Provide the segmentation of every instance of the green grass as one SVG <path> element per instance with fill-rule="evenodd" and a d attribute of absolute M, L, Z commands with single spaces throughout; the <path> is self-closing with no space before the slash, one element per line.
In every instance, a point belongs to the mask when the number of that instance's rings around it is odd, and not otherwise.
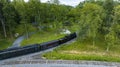
<path fill-rule="evenodd" d="M 116 62 L 120 62 L 120 51 L 119 49 L 120 45 L 117 45 L 111 46 L 109 51 L 107 53 L 106 49 L 106 45 L 105 42 L 101 37 L 99 40 L 99 37 L 96 41 L 96 43 L 93 47 L 92 43 L 92 39 L 91 41 L 88 37 L 88 39 L 81 41 L 77 41 L 68 45 L 65 44 L 55 49 L 51 52 L 50 52 L 43 54 L 43 57 L 47 59 L 51 59 L 56 60 L 60 59 L 63 60 L 88 60 L 97 61 L 101 61 Z"/>
<path fill-rule="evenodd" d="M 4 39 L 5 40 L 0 40 L 0 50 L 6 49 L 12 45 L 12 41 Z"/>
<path fill-rule="evenodd" d="M 120 62 L 120 57 L 116 57 L 108 56 L 106 54 L 106 56 L 92 55 L 76 54 L 64 54 L 66 53 L 61 54 L 56 52 L 50 52 L 52 53 L 48 53 L 45 55 L 43 56 L 47 58 L 46 59 L 58 60 L 56 59 L 64 60 L 86 60 L 93 61 L 91 60 L 98 61 L 102 61 L 115 62 Z"/>
<path fill-rule="evenodd" d="M 21 46 L 24 46 L 38 43 L 38 44 L 49 41 L 61 38 L 61 37 L 65 37 L 64 36 L 63 34 L 60 34 L 52 32 L 38 32 L 30 36 L 30 38 L 25 40 L 21 43 Z"/>

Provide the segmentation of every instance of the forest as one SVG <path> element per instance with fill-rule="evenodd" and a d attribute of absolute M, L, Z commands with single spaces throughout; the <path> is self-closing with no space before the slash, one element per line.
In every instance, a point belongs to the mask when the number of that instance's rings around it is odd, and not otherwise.
<path fill-rule="evenodd" d="M 120 1 L 118 0 L 86 0 L 82 2 L 81 2 L 76 6 L 75 7 L 61 4 L 59 0 L 51 0 L 46 3 L 41 3 L 41 1 L 39 0 L 30 0 L 27 2 L 26 2 L 23 0 L 12 0 L 14 1 L 8 0 L 0 0 L 0 47 L 2 49 L 1 47 L 5 47 L 6 49 L 7 44 L 11 44 L 17 37 L 26 34 L 28 37 L 26 38 L 30 39 L 29 38 L 28 33 L 31 32 L 48 32 L 46 33 L 53 32 L 60 33 L 62 29 L 68 29 L 72 32 L 77 32 L 78 37 L 77 38 L 77 42 L 87 42 L 92 44 L 90 45 L 94 47 L 102 42 L 103 42 L 105 49 L 106 52 L 110 51 L 111 47 L 117 46 L 120 45 Z"/>

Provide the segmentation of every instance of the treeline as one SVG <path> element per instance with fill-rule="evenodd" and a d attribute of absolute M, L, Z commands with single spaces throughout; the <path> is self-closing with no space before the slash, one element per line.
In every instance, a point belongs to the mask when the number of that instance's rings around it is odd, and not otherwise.
<path fill-rule="evenodd" d="M 93 41 L 92 42 L 93 46 L 96 45 L 97 40 L 105 42 L 106 46 L 107 46 L 106 51 L 108 51 L 111 49 L 109 48 L 115 45 L 120 45 L 120 5 L 119 1 L 115 0 L 117 1 L 113 0 L 87 0 L 83 2 L 78 5 L 75 9 L 80 8 L 80 18 L 79 25 L 80 23 L 79 33 L 79 38 L 82 39 L 87 39 L 91 38 L 89 39 Z M 101 39 L 103 40 L 100 40 Z"/>
<path fill-rule="evenodd" d="M 96 39 L 101 35 L 102 35 L 104 40 L 105 40 L 108 47 L 107 46 L 107 50 L 109 50 L 109 46 L 116 44 L 119 44 L 120 40 L 120 5 L 119 1 L 115 0 L 86 0 L 82 2 L 81 2 L 75 7 L 68 6 L 59 4 L 60 3 L 59 0 L 51 0 L 46 3 L 41 3 L 40 0 L 30 0 L 27 2 L 26 2 L 23 0 L 12 0 L 14 1 L 6 0 L 0 0 L 0 39 L 10 37 L 10 38 L 14 38 L 14 36 L 16 33 L 23 34 L 28 34 L 28 32 L 39 31 L 49 31 L 62 29 L 66 26 L 70 26 L 79 25 L 77 28 L 79 32 L 79 36 L 80 40 L 83 39 L 91 38 L 94 46 L 96 43 Z"/>
<path fill-rule="evenodd" d="M 14 36 L 16 33 L 23 34 L 28 34 L 28 32 L 41 31 L 47 31 L 54 30 L 60 28 L 63 24 L 65 25 L 69 25 L 68 21 L 72 21 L 70 20 L 69 19 L 69 11 L 74 7 L 63 5 L 59 5 L 59 1 L 54 0 L 56 1 L 51 0 L 49 3 L 49 1 L 46 3 L 41 3 L 40 0 L 29 0 L 29 2 L 25 2 L 24 0 L 12 0 L 14 1 L 6 0 L 0 0 L 0 38 L 14 38 Z"/>

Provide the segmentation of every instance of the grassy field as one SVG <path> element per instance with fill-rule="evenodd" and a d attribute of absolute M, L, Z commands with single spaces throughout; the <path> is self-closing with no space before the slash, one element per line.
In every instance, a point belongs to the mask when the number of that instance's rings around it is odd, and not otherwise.
<path fill-rule="evenodd" d="M 61 38 L 62 37 L 64 37 L 64 34 L 59 34 L 52 32 L 38 32 L 30 36 L 30 38 L 25 40 L 21 43 L 21 46 L 24 46 L 38 43 L 38 44 L 49 41 Z"/>
<path fill-rule="evenodd" d="M 97 38 L 96 41 L 96 43 L 93 47 L 92 42 L 91 38 L 90 40 L 89 38 L 81 41 L 79 40 L 77 40 L 73 43 L 67 44 L 67 45 L 65 44 L 55 49 L 51 52 L 45 53 L 44 52 L 43 57 L 47 59 L 58 60 L 58 59 L 61 60 L 87 60 L 91 61 L 89 60 L 96 61 L 101 61 L 116 62 L 120 62 L 120 51 L 119 49 L 120 45 L 117 45 L 111 46 L 109 51 L 106 51 L 107 45 L 105 44 L 104 37 L 103 39 L 100 35 L 101 38 Z M 32 44 L 46 42 L 51 40 L 58 39 L 65 36 L 66 35 L 50 32 L 52 33 L 43 32 L 39 32 L 35 34 L 34 34 L 28 39 L 23 41 L 21 46 L 29 45 Z"/>
<path fill-rule="evenodd" d="M 106 49 L 106 45 L 104 40 L 102 40 L 102 38 L 99 40 L 100 39 L 96 40 L 96 45 L 93 46 L 91 41 L 92 40 L 88 39 L 84 41 L 77 41 L 68 45 L 65 44 L 60 47 L 56 48 L 54 51 L 43 54 L 43 57 L 47 59 L 51 59 L 56 60 L 58 59 L 63 60 L 87 60 L 102 61 L 116 62 L 120 62 L 120 51 L 119 49 L 120 45 L 115 45 L 109 48 L 111 49 L 107 52 Z"/>
<path fill-rule="evenodd" d="M 8 40 L 7 40 L 3 39 L 5 40 L 0 40 L 0 50 L 6 49 L 12 45 L 12 41 Z"/>

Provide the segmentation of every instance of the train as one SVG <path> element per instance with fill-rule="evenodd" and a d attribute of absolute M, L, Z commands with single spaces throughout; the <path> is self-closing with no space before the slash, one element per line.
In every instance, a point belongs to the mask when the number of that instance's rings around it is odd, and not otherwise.
<path fill-rule="evenodd" d="M 32 53 L 41 51 L 55 47 L 65 43 L 71 40 L 76 38 L 77 37 L 76 33 L 71 33 L 73 34 L 70 34 L 64 37 L 59 39 L 46 42 L 39 44 L 35 44 L 27 46 L 22 47 L 12 48 L 0 51 L 0 60 L 2 60 L 6 59 L 20 56 Z"/>

